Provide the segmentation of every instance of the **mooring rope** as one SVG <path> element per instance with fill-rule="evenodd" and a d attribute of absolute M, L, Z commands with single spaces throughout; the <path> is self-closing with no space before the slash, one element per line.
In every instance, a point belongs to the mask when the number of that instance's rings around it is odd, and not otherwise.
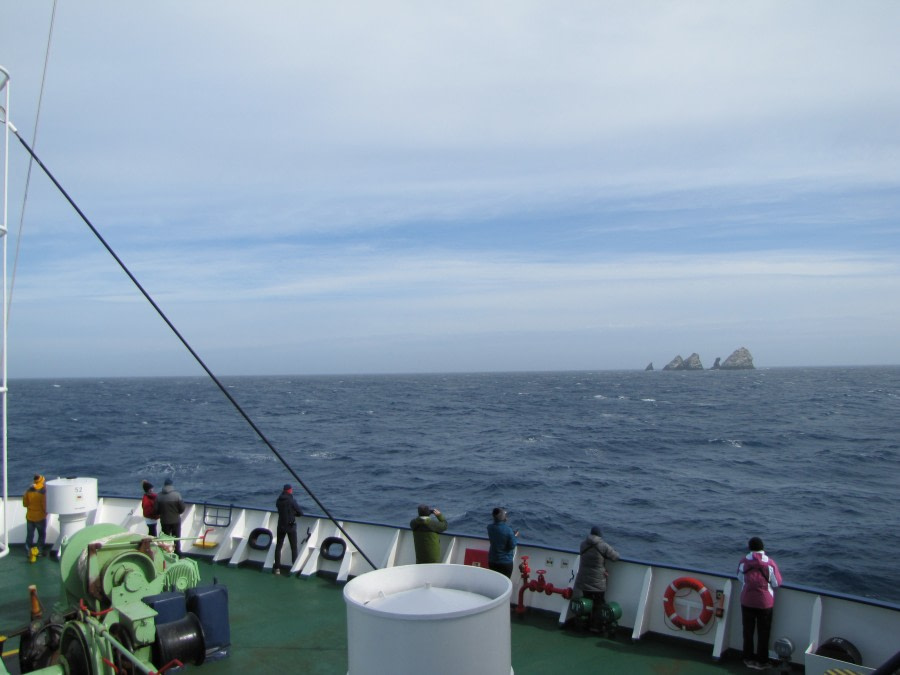
<path fill-rule="evenodd" d="M 293 477 L 303 488 L 328 518 L 363 557 L 373 569 L 379 569 L 349 535 L 343 527 L 294 470 L 263 432 L 202 359 L 133 274 L 67 192 L 10 122 L 10 128 L 29 154 L 37 163 L 129 278 L 162 319 L 233 406 Z"/>

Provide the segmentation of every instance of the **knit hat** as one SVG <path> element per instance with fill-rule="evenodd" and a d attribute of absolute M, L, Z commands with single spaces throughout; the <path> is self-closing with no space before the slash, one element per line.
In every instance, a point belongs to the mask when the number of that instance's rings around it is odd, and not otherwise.
<path fill-rule="evenodd" d="M 418 516 L 428 516 L 431 512 L 431 507 L 425 504 L 418 504 Z"/>
<path fill-rule="evenodd" d="M 292 485 L 290 484 L 284 484 L 283 489 L 283 491 L 287 492 L 292 490 Z"/>
<path fill-rule="evenodd" d="M 504 522 L 507 518 L 507 512 L 503 508 L 499 507 L 495 507 L 492 512 L 492 515 L 495 522 Z"/>
<path fill-rule="evenodd" d="M 153 485 L 147 480 L 143 480 L 142 483 L 142 488 L 145 492 L 149 492 L 153 487 Z"/>
<path fill-rule="evenodd" d="M 171 478 L 166 478 L 164 481 L 164 486 L 169 486 L 173 485 L 173 482 Z"/>
<path fill-rule="evenodd" d="M 764 551 L 764 546 L 763 541 L 758 537 L 752 537 L 748 543 L 748 547 L 750 551 Z"/>
<path fill-rule="evenodd" d="M 602 532 L 600 526 L 596 525 L 594 525 L 591 529 L 590 534 L 602 537 Z"/>

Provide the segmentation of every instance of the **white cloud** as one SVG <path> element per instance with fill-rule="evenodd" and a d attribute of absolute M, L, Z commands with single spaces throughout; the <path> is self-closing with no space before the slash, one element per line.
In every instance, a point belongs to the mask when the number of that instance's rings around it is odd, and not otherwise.
<path fill-rule="evenodd" d="M 94 3 L 59 7 L 38 147 L 41 156 L 152 293 L 228 364 L 248 372 L 275 368 L 280 355 L 299 369 L 404 369 L 398 350 L 410 355 L 410 369 L 487 367 L 486 352 L 508 365 L 591 367 L 600 340 L 613 368 L 665 344 L 711 334 L 723 342 L 772 344 L 771 363 L 796 353 L 779 333 L 803 335 L 812 347 L 806 362 L 834 361 L 833 336 L 854 333 L 870 358 L 892 359 L 897 284 L 900 81 L 893 73 L 900 54 L 895 32 L 900 5 L 882 0 L 861 5 L 811 2 L 574 2 L 504 2 L 267 3 L 261 7 L 229 2 Z M 36 303 L 102 349 L 95 363 L 65 357 L 70 345 L 54 341 L 60 362 L 101 370 L 133 367 L 120 324 L 152 325 L 69 208 L 35 176 L 16 288 L 17 348 L 30 356 L 33 368 L 48 368 L 46 334 L 57 329 L 29 307 Z M 16 0 L 0 30 L 0 61 L 13 72 L 15 121 L 30 138 L 50 5 Z M 14 149 L 12 215 L 22 190 L 23 154 Z M 137 337 L 142 354 L 161 342 Z"/>

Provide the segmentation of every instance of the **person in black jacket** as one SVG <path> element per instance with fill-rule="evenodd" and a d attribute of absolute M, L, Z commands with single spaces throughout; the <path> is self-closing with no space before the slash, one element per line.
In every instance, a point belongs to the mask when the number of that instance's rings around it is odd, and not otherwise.
<path fill-rule="evenodd" d="M 293 496 L 293 492 L 291 484 L 285 484 L 281 493 L 276 500 L 276 507 L 278 512 L 277 535 L 273 570 L 274 574 L 280 574 L 281 552 L 285 537 L 287 537 L 291 548 L 291 565 L 298 558 L 296 518 L 303 516 L 303 512 Z"/>

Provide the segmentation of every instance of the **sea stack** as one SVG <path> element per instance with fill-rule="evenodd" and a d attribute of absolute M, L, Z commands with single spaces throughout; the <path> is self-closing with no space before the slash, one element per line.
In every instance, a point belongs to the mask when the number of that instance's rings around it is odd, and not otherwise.
<path fill-rule="evenodd" d="M 679 370 L 685 370 L 684 362 L 681 356 L 677 355 L 672 361 L 663 368 L 664 371 Z"/>
<path fill-rule="evenodd" d="M 653 371 L 654 369 L 652 361 L 646 366 L 645 371 Z"/>
<path fill-rule="evenodd" d="M 704 370 L 699 356 L 697 353 L 693 353 L 688 359 L 683 362 L 684 370 Z"/>
<path fill-rule="evenodd" d="M 741 347 L 733 352 L 725 361 L 720 364 L 720 369 L 725 370 L 755 369 L 752 356 L 747 348 Z"/>

